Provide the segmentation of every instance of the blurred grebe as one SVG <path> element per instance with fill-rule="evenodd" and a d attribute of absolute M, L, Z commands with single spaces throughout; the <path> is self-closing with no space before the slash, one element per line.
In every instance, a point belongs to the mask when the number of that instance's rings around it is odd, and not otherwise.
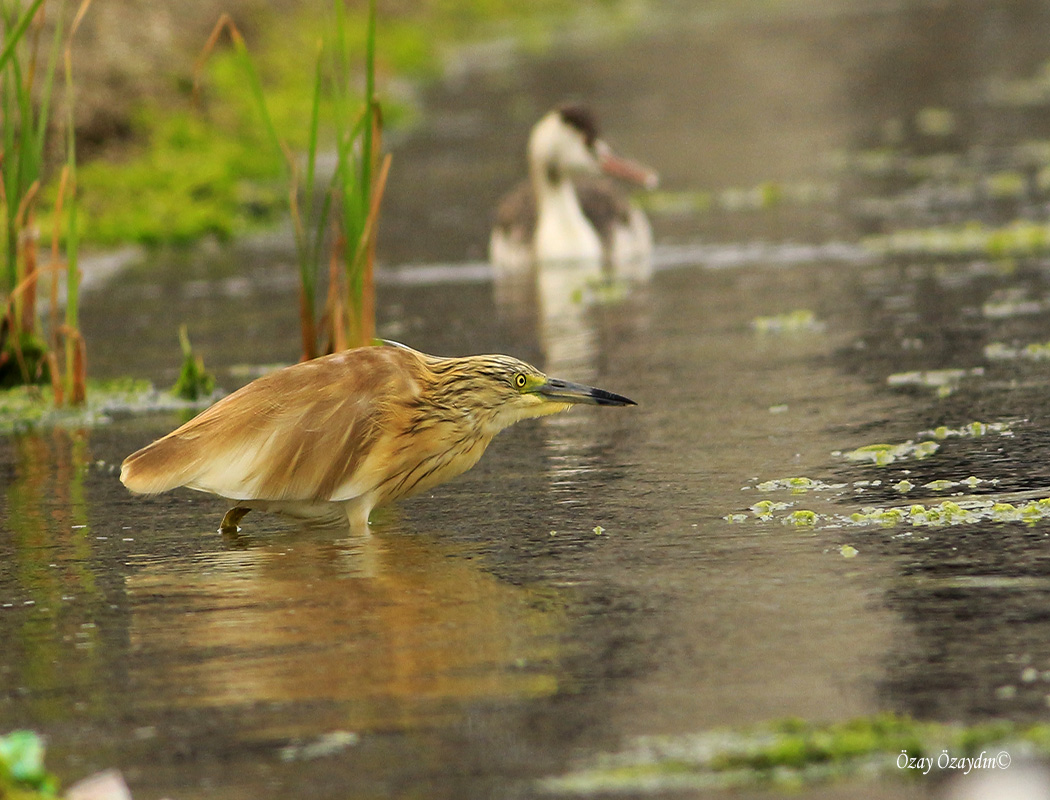
<path fill-rule="evenodd" d="M 567 104 L 548 113 L 532 128 L 527 151 L 530 177 L 500 202 L 490 241 L 490 260 L 499 273 L 520 270 L 540 262 L 599 261 L 617 277 L 648 277 L 652 240 L 651 228 L 643 212 L 605 175 L 623 179 L 651 189 L 659 182 L 656 173 L 639 164 L 617 156 L 598 135 L 594 117 L 584 108 Z"/>

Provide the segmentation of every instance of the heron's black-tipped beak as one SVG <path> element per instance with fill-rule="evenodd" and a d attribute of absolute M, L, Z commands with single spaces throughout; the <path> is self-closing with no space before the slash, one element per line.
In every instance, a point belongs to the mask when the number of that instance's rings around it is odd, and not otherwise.
<path fill-rule="evenodd" d="M 544 384 L 538 387 L 535 391 L 547 399 L 556 402 L 618 406 L 636 405 L 635 401 L 623 396 L 601 389 L 573 383 L 557 379 L 548 379 Z"/>

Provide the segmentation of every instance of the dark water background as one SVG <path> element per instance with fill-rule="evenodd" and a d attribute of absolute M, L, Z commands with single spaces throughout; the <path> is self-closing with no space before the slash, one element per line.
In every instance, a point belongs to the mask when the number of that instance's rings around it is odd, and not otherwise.
<path fill-rule="evenodd" d="M 114 471 L 124 456 L 181 422 L 175 415 L 140 416 L 88 431 L 56 431 L 0 439 L 0 721 L 47 734 L 51 768 L 70 779 L 111 765 L 123 769 L 138 798 L 533 797 L 537 779 L 559 774 L 640 734 L 681 734 L 790 716 L 829 721 L 888 710 L 942 721 L 1045 720 L 1050 690 L 1050 561 L 1045 523 L 987 522 L 937 528 L 796 526 L 756 521 L 747 508 L 765 497 L 844 517 L 865 506 L 940 502 L 923 483 L 974 477 L 998 483 L 974 493 L 1009 501 L 1050 496 L 1046 362 L 989 360 L 985 346 L 1050 341 L 1050 260 L 1038 253 L 972 248 L 878 251 L 863 245 L 867 236 L 976 221 L 988 226 L 1047 222 L 1050 193 L 1038 144 L 1050 138 L 1050 96 L 1039 81 L 1050 55 L 1050 7 L 1038 2 L 791 3 L 758 14 L 666 5 L 640 31 L 569 39 L 552 54 L 468 63 L 426 93 L 420 126 L 398 142 L 382 223 L 379 333 L 439 355 L 502 351 L 637 399 L 637 409 L 583 409 L 505 431 L 471 473 L 381 514 L 368 541 L 252 515 L 237 548 L 215 534 L 223 503 L 187 492 L 146 500 L 126 494 Z M 492 204 L 525 171 L 522 152 L 531 122 L 564 97 L 584 98 L 597 110 L 609 141 L 661 171 L 665 202 L 652 211 L 659 269 L 651 282 L 619 302 L 587 306 L 499 292 L 483 263 Z M 83 313 L 93 375 L 175 380 L 179 322 L 227 389 L 299 354 L 290 238 L 277 234 L 234 245 L 149 255 L 87 293 Z M 832 454 L 976 421 L 1010 423 L 1012 435 L 946 439 L 932 458 L 875 468 Z M 930 787 L 889 777 L 882 783 L 824 787 L 807 796 L 925 797 Z M 952 368 L 969 371 L 953 392 L 890 385 L 891 374 Z M 846 487 L 802 497 L 758 492 L 757 482 L 799 475 Z M 801 309 L 813 312 L 818 328 L 759 335 L 752 321 Z M 336 731 L 353 733 L 322 758 L 300 748 Z M 905 498 L 891 488 L 905 477 L 919 487 Z"/>

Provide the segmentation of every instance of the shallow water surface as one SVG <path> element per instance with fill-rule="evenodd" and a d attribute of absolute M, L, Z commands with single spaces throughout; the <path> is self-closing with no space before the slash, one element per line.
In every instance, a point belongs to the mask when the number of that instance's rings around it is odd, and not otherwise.
<path fill-rule="evenodd" d="M 128 496 L 115 474 L 123 457 L 181 422 L 175 414 L 125 418 L 92 430 L 39 432 L 0 440 L 6 488 L 0 510 L 0 711 L 6 727 L 30 726 L 49 736 L 51 769 L 71 779 L 111 765 L 123 769 L 137 797 L 541 797 L 540 780 L 574 770 L 644 734 L 679 735 L 794 716 L 829 721 L 888 711 L 947 721 L 1045 719 L 1049 690 L 1047 522 L 1023 517 L 1025 504 L 1048 496 L 1046 362 L 1025 345 L 1050 340 L 1046 252 L 963 249 L 946 228 L 895 242 L 864 240 L 903 229 L 1019 218 L 1045 222 L 1047 185 L 1036 165 L 1016 166 L 1020 143 L 1050 136 L 1050 114 L 989 105 L 988 85 L 1019 85 L 1047 57 L 1046 16 L 1032 4 L 916 4 L 893 12 L 859 3 L 839 11 L 703 19 L 502 69 L 471 71 L 431 91 L 423 125 L 396 150 L 379 273 L 379 333 L 433 353 L 512 352 L 563 378 L 591 383 L 638 400 L 633 408 L 585 408 L 509 428 L 466 476 L 376 515 L 370 539 L 249 514 L 238 538 L 218 535 L 223 503 L 186 491 L 149 499 Z M 534 117 L 566 94 L 593 95 L 613 143 L 661 169 L 667 194 L 651 211 L 659 245 L 653 281 L 617 296 L 580 303 L 550 291 L 495 285 L 483 260 L 488 208 L 524 167 L 513 159 Z M 136 374 L 170 384 L 177 368 L 176 325 L 188 321 L 193 342 L 228 390 L 298 355 L 294 271 L 288 245 L 277 235 L 229 246 L 152 255 L 87 295 L 83 314 L 96 375 Z M 945 502 L 1001 504 L 980 520 L 862 525 L 853 515 Z M 899 781 L 889 764 L 881 777 L 814 788 L 812 797 L 924 797 L 940 785 Z M 1017 51 L 960 74 L 933 67 L 963 61 L 957 36 L 972 36 L 985 48 L 1016 32 Z M 848 455 L 864 445 L 926 442 L 880 465 Z M 1000 168 L 1035 171 L 1016 196 L 982 177 Z M 765 485 L 789 477 L 815 481 L 805 493 Z M 956 35 L 938 37 L 949 6 Z"/>

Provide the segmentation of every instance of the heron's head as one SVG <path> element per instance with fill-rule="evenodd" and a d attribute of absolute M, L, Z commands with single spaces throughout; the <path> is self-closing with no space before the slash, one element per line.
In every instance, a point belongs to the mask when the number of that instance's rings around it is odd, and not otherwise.
<path fill-rule="evenodd" d="M 528 145 L 528 155 L 534 171 L 538 171 L 548 182 L 556 184 L 565 178 L 571 178 L 576 175 L 605 173 L 653 189 L 658 182 L 658 177 L 652 170 L 615 154 L 609 145 L 599 137 L 595 118 L 586 108 L 575 105 L 563 105 L 546 114 L 533 128 Z"/>
<path fill-rule="evenodd" d="M 493 434 L 523 419 L 557 413 L 577 404 L 618 406 L 635 405 L 634 401 L 612 392 L 547 376 L 536 368 L 520 360 L 505 355 L 486 355 L 446 360 L 447 367 L 435 370 L 445 402 L 476 415 L 479 424 Z"/>

